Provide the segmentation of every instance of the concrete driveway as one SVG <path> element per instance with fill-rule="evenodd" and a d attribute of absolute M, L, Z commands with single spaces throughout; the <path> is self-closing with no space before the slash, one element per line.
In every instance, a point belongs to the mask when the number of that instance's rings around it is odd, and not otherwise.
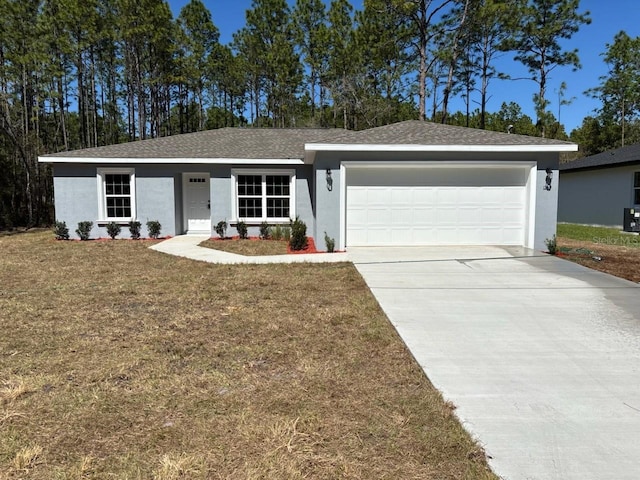
<path fill-rule="evenodd" d="M 478 247 L 442 247 L 434 248 L 351 248 L 348 254 L 395 327 L 434 385 L 456 406 L 459 419 L 486 449 L 492 469 L 507 480 L 595 479 L 636 480 L 640 478 L 640 288 L 636 284 L 602 274 L 553 257 L 518 248 Z"/>

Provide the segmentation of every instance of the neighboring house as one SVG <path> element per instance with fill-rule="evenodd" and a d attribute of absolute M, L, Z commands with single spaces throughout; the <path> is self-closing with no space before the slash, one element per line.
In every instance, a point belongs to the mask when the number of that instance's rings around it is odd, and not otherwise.
<path fill-rule="evenodd" d="M 624 208 L 640 208 L 640 143 L 584 158 L 560 165 L 560 186 L 558 220 L 563 222 L 618 227 L 622 228 Z"/>
<path fill-rule="evenodd" d="M 111 220 L 124 224 L 135 218 L 144 224 L 149 220 L 159 220 L 163 235 L 202 233 L 211 235 L 216 223 L 225 219 L 232 227 L 239 220 L 245 221 L 255 235 L 261 222 L 277 224 L 298 216 L 307 224 L 308 233 L 322 250 L 325 233 L 336 240 L 336 247 L 399 245 L 519 245 L 543 250 L 544 240 L 555 234 L 557 207 L 557 173 L 559 152 L 576 151 L 578 146 L 567 142 L 415 121 L 408 121 L 366 130 L 227 128 L 42 156 L 39 161 L 53 164 L 56 219 L 66 222 L 72 232 L 78 221 L 93 220 L 92 237 L 106 237 L 105 225 Z"/>

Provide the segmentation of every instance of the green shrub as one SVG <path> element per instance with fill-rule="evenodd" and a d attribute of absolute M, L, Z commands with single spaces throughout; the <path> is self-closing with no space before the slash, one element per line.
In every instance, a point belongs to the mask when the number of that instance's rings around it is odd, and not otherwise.
<path fill-rule="evenodd" d="M 283 233 L 282 226 L 280 225 L 274 225 L 276 226 L 270 228 L 270 233 L 273 240 L 279 241 L 283 239 Z"/>
<path fill-rule="evenodd" d="M 289 242 L 291 235 L 291 231 L 290 227 L 286 226 L 279 225 L 275 225 L 269 229 L 269 234 L 271 239 L 278 241 L 283 240 Z"/>
<path fill-rule="evenodd" d="M 79 236 L 80 240 L 84 241 L 89 240 L 91 231 L 93 227 L 93 221 L 82 221 L 78 223 L 78 227 L 75 232 Z"/>
<path fill-rule="evenodd" d="M 129 230 L 131 238 L 135 240 L 139 239 L 140 237 L 141 222 L 137 221 L 131 221 L 129 224 Z"/>
<path fill-rule="evenodd" d="M 327 252 L 331 253 L 335 251 L 335 240 L 327 235 L 326 231 L 325 231 L 324 235 L 325 245 L 326 243 Z"/>
<path fill-rule="evenodd" d="M 226 238 L 227 222 L 223 220 L 216 225 L 215 230 L 218 235 L 222 239 Z"/>
<path fill-rule="evenodd" d="M 108 234 L 112 240 L 116 238 L 120 233 L 121 229 L 120 225 L 115 222 L 110 222 L 106 225 L 106 229 Z"/>
<path fill-rule="evenodd" d="M 548 253 L 552 255 L 556 255 L 558 250 L 557 245 L 557 241 L 555 233 L 551 239 L 545 239 L 545 245 L 547 246 L 548 252 Z"/>
<path fill-rule="evenodd" d="M 55 221 L 54 229 L 54 233 L 57 240 L 68 240 L 69 238 L 69 230 L 64 221 Z"/>
<path fill-rule="evenodd" d="M 296 219 L 290 221 L 290 237 L 289 244 L 291 249 L 295 251 L 302 250 L 307 247 L 308 241 L 306 234 L 306 230 L 307 228 L 305 223 L 296 216 Z"/>
<path fill-rule="evenodd" d="M 271 228 L 267 222 L 266 221 L 261 223 L 260 228 L 259 238 L 263 240 L 267 240 L 271 238 L 272 233 L 271 232 Z"/>
<path fill-rule="evenodd" d="M 248 229 L 247 225 L 243 220 L 242 222 L 241 220 L 237 222 L 236 229 L 238 233 L 240 239 L 247 239 L 248 237 Z"/>
<path fill-rule="evenodd" d="M 157 239 L 160 235 L 161 231 L 161 225 L 159 221 L 152 220 L 147 222 L 146 223 L 147 228 L 149 237 L 153 239 Z"/>

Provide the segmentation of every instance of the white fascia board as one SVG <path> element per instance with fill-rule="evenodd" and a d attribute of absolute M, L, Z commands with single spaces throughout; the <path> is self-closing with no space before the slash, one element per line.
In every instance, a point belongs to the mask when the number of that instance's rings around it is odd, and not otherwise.
<path fill-rule="evenodd" d="M 305 145 L 305 151 L 332 151 L 355 152 L 378 152 L 382 151 L 389 152 L 494 152 L 498 153 L 503 152 L 511 153 L 518 152 L 523 152 L 527 153 L 536 152 L 574 152 L 578 150 L 578 144 L 540 145 L 430 145 L 408 144 L 331 144 L 311 143 Z"/>
<path fill-rule="evenodd" d="M 360 168 L 364 169 L 379 168 L 426 168 L 430 167 L 437 168 L 472 168 L 476 169 L 481 168 L 531 168 L 538 164 L 534 161 L 527 160 L 517 161 L 499 161 L 483 160 L 479 161 L 467 160 L 448 160 L 446 161 L 379 161 L 375 162 L 347 161 L 341 162 L 345 167 L 357 169 Z"/>
<path fill-rule="evenodd" d="M 262 165 L 304 165 L 303 159 L 259 159 L 237 158 L 109 158 L 87 157 L 67 157 L 58 156 L 54 157 L 38 157 L 39 163 L 68 163 L 91 164 L 185 164 L 240 164 L 253 165 L 257 164 Z"/>

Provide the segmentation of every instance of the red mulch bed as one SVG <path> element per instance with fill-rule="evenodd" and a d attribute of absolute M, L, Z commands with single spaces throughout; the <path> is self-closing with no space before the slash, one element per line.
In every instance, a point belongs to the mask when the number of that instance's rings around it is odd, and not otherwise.
<path fill-rule="evenodd" d="M 307 245 L 304 249 L 300 250 L 293 250 L 291 249 L 289 243 L 287 246 L 287 253 L 290 254 L 302 254 L 315 253 L 319 253 L 316 248 L 314 240 L 312 237 L 307 237 Z"/>

